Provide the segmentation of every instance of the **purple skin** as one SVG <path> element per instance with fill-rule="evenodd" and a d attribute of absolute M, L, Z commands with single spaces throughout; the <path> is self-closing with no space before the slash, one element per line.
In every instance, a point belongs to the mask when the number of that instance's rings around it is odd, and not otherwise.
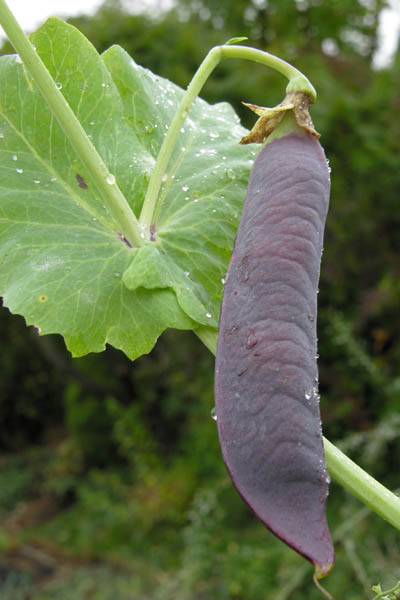
<path fill-rule="evenodd" d="M 215 398 L 217 422 L 223 457 L 233 482 L 239 493 L 257 516 L 272 532 L 315 565 L 317 578 L 330 572 L 334 561 L 334 551 L 327 524 L 325 508 L 329 480 L 325 466 L 319 406 L 316 332 L 317 296 L 324 228 L 329 203 L 330 179 L 324 152 L 318 141 L 308 133 L 302 135 L 293 133 L 272 141 L 262 149 L 253 166 L 246 198 L 225 285 L 220 320 L 215 373 Z"/>

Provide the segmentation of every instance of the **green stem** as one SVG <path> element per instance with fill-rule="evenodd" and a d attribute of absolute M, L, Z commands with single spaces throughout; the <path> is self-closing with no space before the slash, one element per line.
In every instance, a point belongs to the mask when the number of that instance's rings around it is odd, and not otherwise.
<path fill-rule="evenodd" d="M 324 437 L 324 447 L 327 467 L 330 474 L 337 482 L 345 487 L 352 493 L 384 519 L 400 530 L 400 498 L 385 487 L 363 470 L 328 440 Z"/>
<path fill-rule="evenodd" d="M 142 230 L 137 219 L 104 162 L 91 142 L 81 124 L 66 101 L 63 95 L 56 85 L 46 67 L 27 38 L 4 0 L 0 0 L 0 24 L 25 65 L 61 127 L 68 138 L 80 159 L 84 163 L 92 178 L 107 207 L 112 215 L 119 230 L 129 241 L 134 246 L 143 245 Z"/>
<path fill-rule="evenodd" d="M 294 67 L 281 59 L 266 52 L 246 46 L 225 45 L 212 48 L 198 68 L 187 89 L 176 112 L 159 152 L 148 186 L 139 220 L 148 231 L 154 220 L 158 199 L 163 177 L 166 172 L 169 161 L 181 129 L 192 103 L 197 97 L 212 72 L 222 59 L 229 58 L 240 58 L 254 61 L 272 68 L 284 75 L 289 81 L 286 92 L 302 91 L 310 95 L 314 101 L 316 94 L 315 89 L 306 77 Z"/>
<path fill-rule="evenodd" d="M 326 438 L 323 438 L 325 456 L 327 468 L 331 477 L 338 483 L 347 489 L 369 507 L 396 528 L 400 530 L 400 498 L 377 481 L 350 459 Z M 217 346 L 217 332 L 210 328 L 202 327 L 193 331 L 201 340 L 211 352 L 215 355 Z"/>

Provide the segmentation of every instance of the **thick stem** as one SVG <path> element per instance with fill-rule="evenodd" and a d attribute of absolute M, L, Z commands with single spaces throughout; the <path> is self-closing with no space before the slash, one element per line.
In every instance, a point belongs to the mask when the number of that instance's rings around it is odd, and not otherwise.
<path fill-rule="evenodd" d="M 0 0 L 0 23 L 4 30 L 26 67 L 81 161 L 85 164 L 97 188 L 114 219 L 118 229 L 133 246 L 142 245 L 143 240 L 141 235 L 142 231 L 137 219 L 119 188 L 114 178 L 92 144 L 85 131 L 53 80 L 42 61 L 20 27 L 4 0 Z"/>
<path fill-rule="evenodd" d="M 326 463 L 330 476 L 338 483 L 347 489 L 370 508 L 395 527 L 400 530 L 400 498 L 377 481 L 350 459 L 327 439 L 323 438 Z M 202 327 L 193 331 L 214 355 L 216 354 L 217 342 L 218 335 L 216 331 L 210 328 Z"/>
<path fill-rule="evenodd" d="M 159 152 L 153 172 L 150 179 L 139 220 L 143 226 L 149 231 L 151 224 L 154 223 L 156 211 L 160 209 L 159 194 L 163 178 L 180 131 L 192 103 L 197 97 L 212 72 L 222 59 L 229 58 L 240 58 L 254 61 L 274 69 L 289 79 L 286 91 L 299 91 L 307 93 L 314 100 L 316 96 L 315 89 L 305 76 L 293 66 L 279 58 L 263 51 L 246 46 L 226 45 L 224 46 L 217 46 L 211 49 L 199 67 L 192 79 L 183 97 L 167 133 Z"/>

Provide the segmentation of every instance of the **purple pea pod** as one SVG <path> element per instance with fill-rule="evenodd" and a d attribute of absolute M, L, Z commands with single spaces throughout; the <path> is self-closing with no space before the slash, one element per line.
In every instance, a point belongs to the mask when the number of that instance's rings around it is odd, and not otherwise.
<path fill-rule="evenodd" d="M 319 407 L 316 322 L 317 318 L 317 296 L 324 228 L 329 203 L 330 179 L 326 158 L 319 142 L 309 133 L 295 132 L 276 139 L 263 147 L 253 166 L 225 286 L 221 310 L 215 372 L 215 392 L 216 416 L 223 457 L 233 482 L 239 493 L 261 521 L 278 537 L 314 564 L 317 579 L 332 570 L 334 551 L 326 519 L 326 502 L 329 479 L 325 465 Z"/>

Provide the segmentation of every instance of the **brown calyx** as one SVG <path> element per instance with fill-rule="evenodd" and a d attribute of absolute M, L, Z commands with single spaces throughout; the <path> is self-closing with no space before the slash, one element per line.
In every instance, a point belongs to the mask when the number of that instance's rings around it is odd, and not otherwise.
<path fill-rule="evenodd" d="M 276 106 L 271 108 L 259 106 L 242 102 L 246 106 L 256 113 L 259 117 L 248 135 L 242 138 L 240 144 L 259 143 L 263 143 L 266 139 L 280 123 L 288 111 L 292 110 L 297 124 L 318 139 L 321 135 L 315 130 L 309 112 L 309 108 L 312 103 L 312 98 L 307 94 L 303 92 L 289 92 L 281 103 Z"/>

